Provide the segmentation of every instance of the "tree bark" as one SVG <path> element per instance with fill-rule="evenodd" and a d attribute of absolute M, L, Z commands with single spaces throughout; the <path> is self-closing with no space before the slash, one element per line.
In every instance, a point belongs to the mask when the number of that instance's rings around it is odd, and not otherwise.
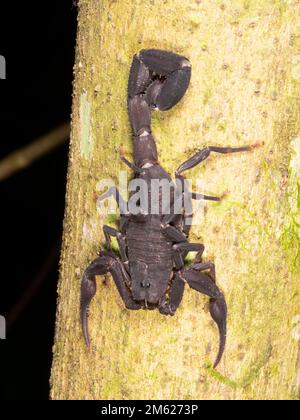
<path fill-rule="evenodd" d="M 299 114 L 300 88 L 300 6 L 298 1 L 250 0 L 221 1 L 161 0 L 144 1 L 80 0 L 79 9 L 70 154 L 58 299 L 57 317 L 51 383 L 51 399 L 296 399 L 300 397 L 299 296 L 300 178 L 300 129 Z M 123 143 L 129 155 L 131 150 L 131 133 L 127 117 L 126 88 L 132 56 L 142 48 L 157 48 L 170 50 L 188 57 L 192 65 L 192 80 L 185 97 L 171 111 L 153 113 L 152 124 L 162 166 L 171 174 L 194 151 L 207 145 L 238 146 L 264 142 L 263 146 L 250 153 L 212 157 L 188 173 L 190 179 L 203 179 L 203 193 L 219 195 L 228 192 L 222 203 L 207 203 L 203 223 L 192 228 L 191 240 L 206 244 L 205 260 L 212 259 L 216 262 L 217 282 L 225 294 L 229 311 L 226 353 L 216 372 L 211 366 L 218 348 L 218 334 L 207 308 L 208 298 L 187 288 L 181 306 L 174 317 L 164 317 L 156 311 L 130 311 L 125 309 L 111 279 L 107 285 L 98 277 L 98 290 L 90 308 L 89 326 L 92 343 L 90 350 L 85 347 L 79 319 L 80 282 L 84 269 L 94 259 L 103 240 L 102 225 L 108 221 L 97 211 L 94 196 L 98 181 L 110 177 L 117 183 L 119 170 L 127 170 L 119 160 L 115 148 Z"/>

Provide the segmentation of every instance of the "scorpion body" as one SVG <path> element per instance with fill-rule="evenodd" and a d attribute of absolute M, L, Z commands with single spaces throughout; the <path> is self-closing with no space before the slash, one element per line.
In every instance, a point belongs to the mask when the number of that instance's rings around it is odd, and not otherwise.
<path fill-rule="evenodd" d="M 216 284 L 214 262 L 202 262 L 203 244 L 188 242 L 190 226 L 187 219 L 191 216 L 190 207 L 192 199 L 221 200 L 217 197 L 212 197 L 190 192 L 185 185 L 182 173 L 198 164 L 208 157 L 210 152 L 227 153 L 250 151 L 254 146 L 236 148 L 208 147 L 199 151 L 180 166 L 175 173 L 178 187 L 173 186 L 169 200 L 169 212 L 163 211 L 163 193 L 159 188 L 158 211 L 152 215 L 150 206 L 141 209 L 138 214 L 133 214 L 117 189 L 113 187 L 98 198 L 102 200 L 113 195 L 120 209 L 120 230 L 105 225 L 103 229 L 106 240 L 106 250 L 100 250 L 99 255 L 85 270 L 81 285 L 81 314 L 82 326 L 86 344 L 90 344 L 87 323 L 88 306 L 96 292 L 96 275 L 104 275 L 110 272 L 127 309 L 158 309 L 162 315 L 173 315 L 181 302 L 186 282 L 193 289 L 210 297 L 209 307 L 210 313 L 218 327 L 220 339 L 219 348 L 214 367 L 220 362 L 225 347 L 227 308 L 224 296 Z M 147 187 L 147 193 L 150 199 L 153 180 L 172 182 L 170 176 L 158 163 L 157 149 L 151 130 L 151 109 L 157 109 L 163 111 L 171 108 L 183 97 L 189 84 L 191 75 L 191 66 L 187 58 L 168 51 L 147 49 L 134 56 L 130 72 L 128 87 L 128 111 L 133 133 L 133 141 L 134 163 L 129 162 L 122 154 L 121 159 L 133 170 L 135 179 L 144 181 Z M 194 264 L 186 265 L 184 260 L 189 251 L 198 252 Z M 120 251 L 118 256 L 111 248 L 111 237 L 116 237 Z M 175 206 L 178 202 L 181 212 L 175 212 Z"/>

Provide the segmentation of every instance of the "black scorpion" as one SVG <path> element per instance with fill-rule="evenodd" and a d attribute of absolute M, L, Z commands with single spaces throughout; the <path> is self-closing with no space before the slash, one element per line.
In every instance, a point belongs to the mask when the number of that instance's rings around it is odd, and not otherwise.
<path fill-rule="evenodd" d="M 214 364 L 215 368 L 220 361 L 225 348 L 227 308 L 224 296 L 216 284 L 215 275 L 215 267 L 213 262 L 202 262 L 203 244 L 188 242 L 191 215 L 190 206 L 192 199 L 220 200 L 220 198 L 190 192 L 187 187 L 181 174 L 206 159 L 211 152 L 228 153 L 247 151 L 253 149 L 256 145 L 236 148 L 207 147 L 199 151 L 179 166 L 175 173 L 176 187 L 172 182 L 168 173 L 159 165 L 156 146 L 151 130 L 151 109 L 165 111 L 177 104 L 184 95 L 189 85 L 191 74 L 191 65 L 188 59 L 172 52 L 154 49 L 147 49 L 134 56 L 130 72 L 128 87 L 128 111 L 133 133 L 134 164 L 130 162 L 121 154 L 121 158 L 134 172 L 134 178 L 146 181 L 148 193 L 151 193 L 151 180 L 168 181 L 173 188 L 169 201 L 168 213 L 162 207 L 162 193 L 159 189 L 159 211 L 155 214 L 144 208 L 137 214 L 130 213 L 127 203 L 121 196 L 117 188 L 113 187 L 98 198 L 102 200 L 113 195 L 120 209 L 120 230 L 104 225 L 103 229 L 106 241 L 106 250 L 100 250 L 99 255 L 85 270 L 81 285 L 81 316 L 83 332 L 87 347 L 90 343 L 87 322 L 89 304 L 96 292 L 96 276 L 111 273 L 121 298 L 128 309 L 152 309 L 157 308 L 162 315 L 174 315 L 182 299 L 185 283 L 197 291 L 209 296 L 209 311 L 218 328 L 220 337 L 219 350 Z M 197 251 L 195 262 L 185 266 L 185 258 L 190 251 Z M 111 237 L 115 237 L 118 243 L 119 255 L 112 251 Z M 179 206 L 180 211 L 174 211 Z"/>

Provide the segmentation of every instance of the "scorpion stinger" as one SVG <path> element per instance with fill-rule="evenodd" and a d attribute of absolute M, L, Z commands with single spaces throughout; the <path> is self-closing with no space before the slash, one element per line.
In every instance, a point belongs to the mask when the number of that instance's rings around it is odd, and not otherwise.
<path fill-rule="evenodd" d="M 227 308 L 224 296 L 216 284 L 214 262 L 202 262 L 203 244 L 187 242 L 190 229 L 188 221 L 192 218 L 191 203 L 193 199 L 219 200 L 221 199 L 178 188 L 184 185 L 184 179 L 181 173 L 197 165 L 209 156 L 210 152 L 224 153 L 243 152 L 254 149 L 255 145 L 236 148 L 210 147 L 201 150 L 180 165 L 175 173 L 178 183 L 169 196 L 168 213 L 165 213 L 163 190 L 159 189 L 159 212 L 151 214 L 151 205 L 146 212 L 143 206 L 137 214 L 133 212 L 114 186 L 98 198 L 103 199 L 113 195 L 120 207 L 120 230 L 105 225 L 103 229 L 106 242 L 106 251 L 101 251 L 98 256 L 85 270 L 81 285 L 81 317 L 83 331 L 86 343 L 90 342 L 87 325 L 87 309 L 96 291 L 96 276 L 111 273 L 118 291 L 127 309 L 158 309 L 162 315 L 173 315 L 180 304 L 186 283 L 193 289 L 208 296 L 210 300 L 209 308 L 210 313 L 218 328 L 220 337 L 219 350 L 214 364 L 215 368 L 220 361 L 225 347 Z M 128 86 L 128 112 L 133 134 L 133 147 L 134 163 L 129 162 L 121 152 L 121 158 L 126 165 L 134 171 L 134 177 L 146 185 L 146 193 L 151 197 L 154 180 L 172 183 L 171 176 L 159 165 L 156 145 L 151 130 L 151 109 L 163 110 L 171 109 L 184 95 L 189 85 L 191 74 L 191 66 L 188 59 L 172 52 L 153 49 L 147 49 L 134 56 L 130 72 Z M 186 265 L 185 258 L 190 251 L 196 251 L 197 255 L 194 264 Z M 118 253 L 113 251 L 111 245 L 111 237 L 116 237 L 119 249 Z"/>

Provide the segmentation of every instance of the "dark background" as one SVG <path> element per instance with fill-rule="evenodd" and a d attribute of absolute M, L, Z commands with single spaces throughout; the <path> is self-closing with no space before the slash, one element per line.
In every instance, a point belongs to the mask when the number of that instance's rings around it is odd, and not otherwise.
<path fill-rule="evenodd" d="M 38 399 L 49 399 L 49 379 L 55 319 L 56 292 L 58 273 L 59 250 L 61 241 L 68 156 L 68 142 L 38 160 L 29 167 L 0 183 L 1 217 L 1 253 L 0 312 L 11 324 L 7 329 L 7 340 L 0 340 L 1 362 L 1 380 L 2 384 L 1 399 L 19 400 Z M 0 80 L 0 117 L 1 127 L 0 160 L 11 152 L 29 144 L 39 136 L 45 134 L 70 118 L 73 69 L 75 48 L 77 8 L 73 0 L 61 0 L 49 2 L 7 2 L 6 6 L 1 1 L 0 16 L 0 55 L 5 56 L 7 68 L 7 80 Z"/>

